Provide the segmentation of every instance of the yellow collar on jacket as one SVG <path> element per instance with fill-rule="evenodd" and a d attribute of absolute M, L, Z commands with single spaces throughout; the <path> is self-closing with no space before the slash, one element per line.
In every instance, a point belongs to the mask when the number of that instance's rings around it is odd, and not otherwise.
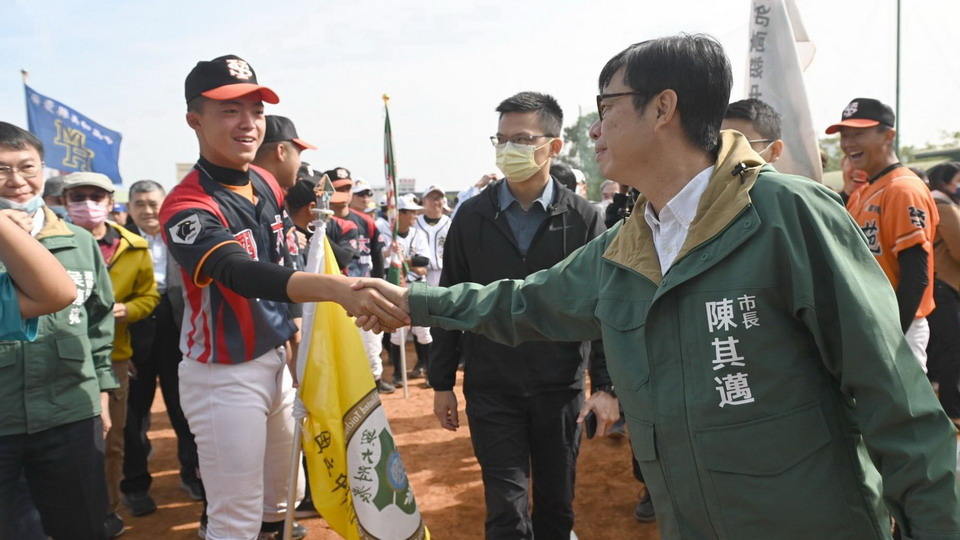
<path fill-rule="evenodd" d="M 760 168 L 765 162 L 751 147 L 744 136 L 734 130 L 720 131 L 720 146 L 713 174 L 704 193 L 699 202 L 697 212 L 686 239 L 676 258 L 677 263 L 691 250 L 720 233 L 751 201 L 749 193 L 759 174 Z M 643 218 L 643 211 L 648 200 L 641 195 L 637 200 L 632 214 L 608 246 L 603 256 L 607 260 L 634 270 L 658 285 L 663 278 L 651 231 Z"/>

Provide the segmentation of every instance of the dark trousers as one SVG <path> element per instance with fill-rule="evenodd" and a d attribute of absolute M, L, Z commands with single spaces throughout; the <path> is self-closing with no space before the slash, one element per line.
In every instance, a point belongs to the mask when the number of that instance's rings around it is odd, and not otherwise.
<path fill-rule="evenodd" d="M 32 500 L 40 514 L 45 533 L 56 539 L 98 540 L 104 538 L 103 520 L 107 505 L 107 493 L 104 472 L 104 450 L 103 427 L 99 416 L 31 434 L 0 436 L 0 540 L 20 540 L 17 530 L 10 530 L 19 523 L 13 514 L 23 508 L 23 501 Z M 21 475 L 25 476 L 29 497 L 19 491 Z"/>
<path fill-rule="evenodd" d="M 481 467 L 487 514 L 485 524 L 486 538 L 498 540 L 522 539 L 553 540 L 569 540 L 574 520 L 573 505 L 575 477 L 581 429 L 575 421 L 584 401 L 584 393 L 577 389 L 524 396 L 471 392 L 466 396 L 466 408 L 474 451 Z M 528 483 L 532 473 L 533 504 L 532 517 L 529 511 Z"/>
<path fill-rule="evenodd" d="M 960 318 L 958 296 L 957 292 L 947 284 L 939 280 L 935 280 L 934 297 L 936 308 L 927 318 L 930 328 L 930 338 L 927 349 L 928 359 L 928 376 L 930 380 L 938 382 L 940 387 L 940 401 L 944 410 L 950 418 L 956 419 L 960 418 Z"/>
<path fill-rule="evenodd" d="M 165 293 L 152 315 L 130 326 L 133 355 L 131 360 L 136 370 L 136 376 L 130 379 L 127 420 L 124 433 L 125 453 L 121 489 L 122 493 L 144 493 L 148 491 L 152 480 L 147 463 L 151 447 L 147 434 L 150 427 L 150 412 L 156 391 L 158 379 L 171 425 L 177 436 L 177 453 L 180 464 L 180 476 L 183 481 L 196 481 L 199 464 L 195 441 L 180 406 L 178 367 L 182 357 L 179 347 L 180 330 L 175 321 L 170 301 Z"/>

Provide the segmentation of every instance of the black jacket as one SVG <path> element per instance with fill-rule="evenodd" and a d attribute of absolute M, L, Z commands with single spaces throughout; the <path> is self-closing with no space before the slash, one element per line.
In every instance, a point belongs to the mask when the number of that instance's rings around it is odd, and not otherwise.
<path fill-rule="evenodd" d="M 554 203 L 548 208 L 549 214 L 535 234 L 525 257 L 520 254 L 514 235 L 505 216 L 499 211 L 499 194 L 503 180 L 491 184 L 479 195 L 464 202 L 453 220 L 444 246 L 443 267 L 439 285 L 446 286 L 464 282 L 486 284 L 502 279 L 522 279 L 535 272 L 551 267 L 606 230 L 602 217 L 593 205 L 551 179 L 554 184 Z M 464 359 L 464 392 L 477 391 L 517 395 L 529 395 L 572 388 L 583 389 L 584 365 L 579 342 L 528 342 L 515 347 L 509 347 L 492 341 L 478 334 L 432 328 L 433 343 L 428 371 L 430 383 L 436 391 L 451 390 L 455 384 L 458 363 Z M 591 368 L 592 385 L 610 384 L 604 363 L 596 362 Z"/>

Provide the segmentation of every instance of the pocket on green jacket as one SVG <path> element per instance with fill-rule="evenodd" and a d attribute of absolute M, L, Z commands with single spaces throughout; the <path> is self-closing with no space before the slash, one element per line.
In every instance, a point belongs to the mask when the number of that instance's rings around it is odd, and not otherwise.
<path fill-rule="evenodd" d="M 93 368 L 92 363 L 86 361 L 91 355 L 89 341 L 83 336 L 67 336 L 56 339 L 56 345 L 58 358 L 56 386 L 60 388 L 67 388 L 82 383 L 93 375 Z"/>
<path fill-rule="evenodd" d="M 819 404 L 811 403 L 777 415 L 739 424 L 697 430 L 694 435 L 698 459 L 708 471 L 712 489 L 706 489 L 705 493 L 716 494 L 712 504 L 720 507 L 730 538 L 845 538 L 853 533 L 851 517 L 841 484 L 847 478 L 838 463 L 836 448 Z"/>
<path fill-rule="evenodd" d="M 602 334 L 608 369 L 617 387 L 637 390 L 649 380 L 649 367 L 645 352 L 645 324 L 650 302 L 645 300 L 635 300 L 628 298 L 600 297 L 594 312 L 595 317 L 601 324 Z"/>

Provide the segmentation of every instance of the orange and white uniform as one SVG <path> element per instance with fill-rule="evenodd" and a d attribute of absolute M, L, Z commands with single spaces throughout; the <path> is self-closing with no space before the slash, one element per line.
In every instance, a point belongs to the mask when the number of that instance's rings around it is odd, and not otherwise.
<path fill-rule="evenodd" d="M 854 192 L 847 203 L 847 209 L 865 234 L 870 249 L 895 289 L 899 286 L 899 269 L 898 256 L 901 251 L 921 244 L 928 257 L 928 268 L 929 281 L 916 314 L 916 318 L 926 317 L 934 308 L 933 292 L 934 278 L 933 242 L 939 220 L 939 214 L 930 191 L 916 175 L 906 167 L 897 167 L 873 182 Z"/>

